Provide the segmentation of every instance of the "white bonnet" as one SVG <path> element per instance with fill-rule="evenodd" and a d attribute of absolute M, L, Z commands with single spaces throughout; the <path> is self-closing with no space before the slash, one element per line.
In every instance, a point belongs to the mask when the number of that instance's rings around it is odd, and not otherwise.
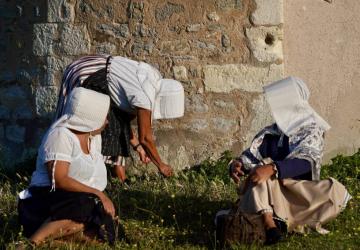
<path fill-rule="evenodd" d="M 107 95 L 91 90 L 81 87 L 76 87 L 71 93 L 66 104 L 65 108 L 64 115 L 57 120 L 52 127 L 62 126 L 79 131 L 84 132 L 88 132 L 93 131 L 102 127 L 104 123 L 108 113 L 110 105 L 110 99 Z"/>
<path fill-rule="evenodd" d="M 153 119 L 163 119 L 178 118 L 184 116 L 184 91 L 183 87 L 180 82 L 172 79 L 160 79 L 160 90 L 157 95 L 155 101 L 155 106 L 153 112 Z"/>

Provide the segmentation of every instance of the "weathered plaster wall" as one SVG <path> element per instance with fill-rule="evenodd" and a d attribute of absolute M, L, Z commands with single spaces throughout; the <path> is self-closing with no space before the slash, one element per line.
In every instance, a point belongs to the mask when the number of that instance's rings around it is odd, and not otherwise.
<path fill-rule="evenodd" d="M 327 160 L 339 153 L 349 154 L 357 150 L 360 146 L 360 28 L 360 0 L 336 0 L 331 3 L 320 0 L 297 0 L 295 1 L 284 1 L 284 9 L 285 21 L 284 27 L 285 41 L 284 45 L 285 65 L 285 74 L 298 76 L 306 80 L 311 90 L 311 103 L 318 112 L 328 120 L 332 127 L 326 136 L 326 148 L 325 159 Z"/>
<path fill-rule="evenodd" d="M 165 77 L 174 77 L 183 83 L 186 93 L 186 113 L 183 118 L 169 121 L 158 121 L 154 123 L 155 135 L 160 153 L 165 160 L 177 168 L 181 168 L 198 163 L 208 157 L 215 156 L 226 150 L 241 151 L 258 128 L 270 122 L 270 116 L 261 94 L 261 86 L 283 76 L 282 33 L 282 0 L 179 0 L 163 1 L 141 0 L 101 1 L 89 0 L 45 0 L 41 2 L 34 2 L 28 6 L 19 1 L 2 1 L 0 7 L 14 14 L 10 16 L 2 15 L 1 32 L 7 36 L 11 36 L 10 40 L 2 40 L 4 57 L 1 66 L 0 92 L 3 96 L 0 101 L 0 137 L 3 154 L 8 158 L 21 160 L 29 148 L 37 149 L 38 140 L 50 121 L 56 104 L 57 94 L 63 69 L 68 63 L 82 55 L 97 53 L 106 53 L 125 56 L 150 63 L 159 69 Z M 15 59 L 11 56 L 16 50 L 22 53 Z M 20 40 L 23 45 L 16 49 L 17 44 Z M 15 28 L 8 30 L 6 23 Z M 17 113 L 22 115 L 27 117 L 18 118 Z"/>

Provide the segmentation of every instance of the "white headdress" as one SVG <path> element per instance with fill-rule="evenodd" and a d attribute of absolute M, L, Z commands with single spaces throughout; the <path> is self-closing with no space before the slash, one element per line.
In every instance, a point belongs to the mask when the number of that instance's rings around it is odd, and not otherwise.
<path fill-rule="evenodd" d="M 289 77 L 270 84 L 264 87 L 264 91 L 272 112 L 273 117 L 282 132 L 289 136 L 298 130 L 302 126 L 308 124 L 315 123 L 325 131 L 330 129 L 330 125 L 321 117 L 316 112 L 309 104 L 308 101 L 310 94 L 309 90 L 305 83 L 301 79 L 294 77 Z"/>
<path fill-rule="evenodd" d="M 110 99 L 107 95 L 91 90 L 82 87 L 78 87 L 73 90 L 70 95 L 66 104 L 64 115 L 59 118 L 50 128 L 54 128 L 60 126 L 66 127 L 72 129 L 83 132 L 90 132 L 95 130 L 101 128 L 105 121 L 107 114 L 109 110 L 110 103 Z"/>

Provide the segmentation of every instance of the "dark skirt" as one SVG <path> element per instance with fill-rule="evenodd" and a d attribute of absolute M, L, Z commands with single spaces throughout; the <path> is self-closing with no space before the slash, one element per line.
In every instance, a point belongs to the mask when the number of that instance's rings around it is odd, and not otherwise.
<path fill-rule="evenodd" d="M 109 156 L 113 157 L 122 156 L 128 157 L 130 153 L 130 128 L 131 115 L 119 109 L 112 99 L 111 99 L 109 112 L 108 117 L 109 124 L 105 128 L 102 133 L 102 154 L 105 156 Z M 108 86 L 107 73 L 107 67 L 96 72 L 91 75 L 83 82 L 82 86 L 89 89 L 108 95 L 111 97 Z"/>
<path fill-rule="evenodd" d="M 29 237 L 48 219 L 52 221 L 68 219 L 76 222 L 84 224 L 86 229 L 89 228 L 95 229 L 99 238 L 112 244 L 114 243 L 117 234 L 115 230 L 117 227 L 111 216 L 105 212 L 103 205 L 99 198 L 95 194 L 80 192 L 71 192 L 58 189 L 54 192 L 50 192 L 50 187 L 33 187 L 29 188 L 32 197 L 25 199 L 19 199 L 18 205 L 19 221 L 23 228 L 25 237 Z"/>

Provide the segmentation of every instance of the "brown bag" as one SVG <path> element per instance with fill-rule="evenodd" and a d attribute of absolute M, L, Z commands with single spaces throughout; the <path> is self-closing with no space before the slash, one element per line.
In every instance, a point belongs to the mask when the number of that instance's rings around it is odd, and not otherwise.
<path fill-rule="evenodd" d="M 240 212 L 239 208 L 238 201 L 235 206 L 231 209 L 230 213 L 225 215 L 221 215 L 217 218 L 216 237 L 217 242 L 220 249 L 232 244 L 232 243 L 253 244 L 258 244 L 263 245 L 266 239 L 266 235 L 262 216 L 259 214 L 252 214 L 244 213 Z"/>

